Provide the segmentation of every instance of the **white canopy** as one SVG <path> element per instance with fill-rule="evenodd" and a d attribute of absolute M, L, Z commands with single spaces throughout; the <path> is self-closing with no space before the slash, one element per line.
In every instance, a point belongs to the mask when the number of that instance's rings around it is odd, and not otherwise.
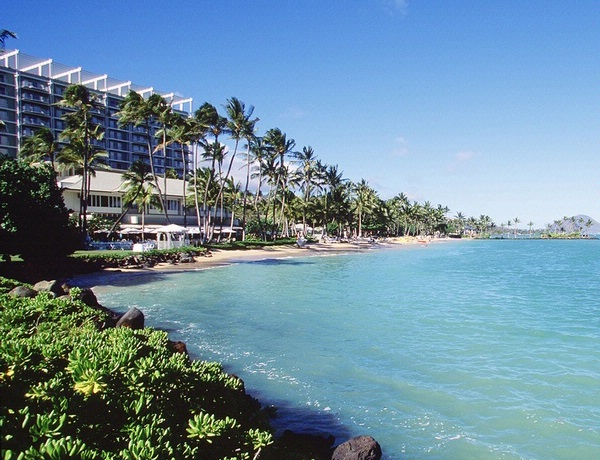
<path fill-rule="evenodd" d="M 165 226 L 159 227 L 154 230 L 155 233 L 187 233 L 188 229 L 184 227 L 174 224 L 170 224 Z"/>
<path fill-rule="evenodd" d="M 158 249 L 171 249 L 184 246 L 190 244 L 186 234 L 188 232 L 187 228 L 174 224 L 164 226 L 160 227 L 155 230 L 157 237 L 157 241 Z"/>

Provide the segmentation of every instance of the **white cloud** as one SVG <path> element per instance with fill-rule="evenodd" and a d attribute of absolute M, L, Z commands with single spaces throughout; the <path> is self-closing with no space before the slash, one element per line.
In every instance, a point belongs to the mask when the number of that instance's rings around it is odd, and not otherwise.
<path fill-rule="evenodd" d="M 403 137 L 399 136 L 395 140 L 394 146 L 391 152 L 392 157 L 405 157 L 409 155 L 409 153 L 408 146 L 406 141 Z"/>
<path fill-rule="evenodd" d="M 467 151 L 458 151 L 454 156 L 452 160 L 447 167 L 448 172 L 453 173 L 457 172 L 466 164 L 472 161 L 477 155 L 475 152 Z"/>
<path fill-rule="evenodd" d="M 474 152 L 466 151 L 461 151 L 456 154 L 456 157 L 457 161 L 461 162 L 470 161 L 473 157 L 474 159 L 475 154 Z"/>
<path fill-rule="evenodd" d="M 299 119 L 304 118 L 307 114 L 304 110 L 296 106 L 290 106 L 282 113 L 280 114 L 281 118 L 290 119 Z"/>
<path fill-rule="evenodd" d="M 398 13 L 402 15 L 406 15 L 408 8 L 408 0 L 383 0 L 383 3 L 387 11 L 391 13 Z"/>

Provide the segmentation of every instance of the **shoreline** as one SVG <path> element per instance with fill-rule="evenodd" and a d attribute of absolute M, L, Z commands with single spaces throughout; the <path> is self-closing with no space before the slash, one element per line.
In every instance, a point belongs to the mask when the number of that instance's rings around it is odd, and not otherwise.
<path fill-rule="evenodd" d="M 144 268 L 109 268 L 91 273 L 76 275 L 68 280 L 79 287 L 88 287 L 101 286 L 111 279 L 117 279 L 129 276 L 154 275 L 194 271 L 224 267 L 238 263 L 256 262 L 269 259 L 279 259 L 321 256 L 332 256 L 361 253 L 365 253 L 376 250 L 398 249 L 420 247 L 426 247 L 427 245 L 460 240 L 447 238 L 428 239 L 413 237 L 397 237 L 378 242 L 371 242 L 363 241 L 355 243 L 345 242 L 320 242 L 310 243 L 301 248 L 294 245 L 283 245 L 257 249 L 235 250 L 228 250 L 212 249 L 208 256 L 196 256 L 194 262 L 174 264 L 160 263 L 152 267 Z"/>

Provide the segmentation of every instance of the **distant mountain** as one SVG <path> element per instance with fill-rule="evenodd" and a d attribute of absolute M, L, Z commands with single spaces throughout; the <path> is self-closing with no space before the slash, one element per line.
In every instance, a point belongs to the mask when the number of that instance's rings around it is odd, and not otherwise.
<path fill-rule="evenodd" d="M 550 226 L 550 231 L 555 232 L 564 232 L 568 233 L 580 231 L 585 234 L 600 234 L 600 223 L 589 216 L 580 214 L 575 216 L 557 219 Z M 591 221 L 591 226 L 586 225 Z"/>

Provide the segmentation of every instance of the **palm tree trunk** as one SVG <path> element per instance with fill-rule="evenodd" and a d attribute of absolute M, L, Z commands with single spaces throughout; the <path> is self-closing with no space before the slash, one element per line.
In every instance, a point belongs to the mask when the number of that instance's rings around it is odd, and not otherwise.
<path fill-rule="evenodd" d="M 89 159 L 89 136 L 87 118 L 87 112 L 84 116 L 84 145 L 83 172 L 83 191 L 82 198 L 83 202 L 81 231 L 84 239 L 87 233 L 87 217 L 88 181 L 89 167 L 88 163 Z"/>
<path fill-rule="evenodd" d="M 197 224 L 200 232 L 201 225 L 200 210 L 199 206 L 197 181 L 198 183 L 198 172 L 197 147 L 197 143 L 194 146 L 194 200 L 196 212 L 197 220 Z"/>
<path fill-rule="evenodd" d="M 151 171 L 153 178 L 155 187 L 157 188 L 159 201 L 164 212 L 167 223 L 170 224 L 171 222 L 169 218 L 167 209 L 165 201 L 163 199 L 161 188 L 160 189 L 158 178 L 155 171 L 154 164 L 154 156 L 152 152 L 152 147 L 150 139 L 150 133 L 149 124 L 147 124 L 147 145 L 150 165 Z"/>
<path fill-rule="evenodd" d="M 245 241 L 246 237 L 246 218 L 247 196 L 249 187 L 250 175 L 250 141 L 248 141 L 248 145 L 246 153 L 247 161 L 247 170 L 245 187 L 243 197 L 242 220 L 242 241 Z"/>
<path fill-rule="evenodd" d="M 115 232 L 116 228 L 119 224 L 123 218 L 131 208 L 131 207 L 127 206 L 124 210 L 113 224 L 109 232 L 109 236 L 113 233 Z"/>

